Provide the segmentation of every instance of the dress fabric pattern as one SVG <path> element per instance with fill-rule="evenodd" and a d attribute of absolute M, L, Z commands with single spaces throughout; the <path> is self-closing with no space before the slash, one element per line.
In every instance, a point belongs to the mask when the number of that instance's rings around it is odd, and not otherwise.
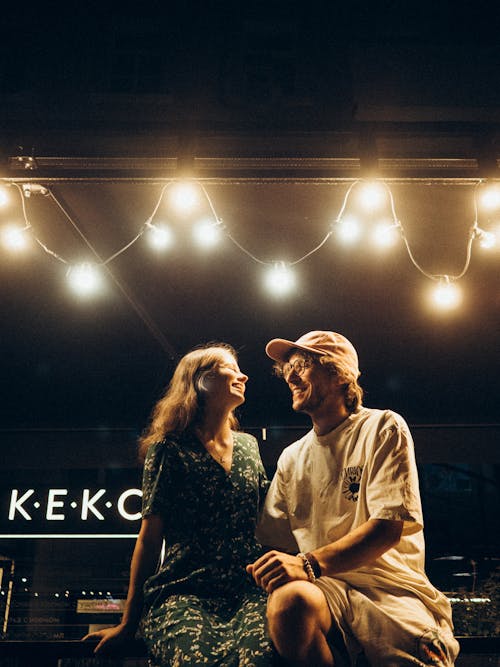
<path fill-rule="evenodd" d="M 150 447 L 145 461 L 143 479 L 143 516 L 159 514 L 164 522 L 165 556 L 156 573 L 145 582 L 144 590 L 145 596 L 142 631 L 154 667 L 208 665 L 227 667 L 266 667 L 272 664 L 272 648 L 266 632 L 265 617 L 267 596 L 246 573 L 245 566 L 253 561 L 263 552 L 254 535 L 257 519 L 267 491 L 268 483 L 255 438 L 245 433 L 233 433 L 233 458 L 229 473 L 211 457 L 197 438 L 191 434 L 176 436 Z"/>

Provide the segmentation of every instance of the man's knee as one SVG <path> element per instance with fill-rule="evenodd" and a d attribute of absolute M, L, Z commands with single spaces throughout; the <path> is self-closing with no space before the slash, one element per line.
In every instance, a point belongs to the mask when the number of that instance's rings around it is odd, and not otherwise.
<path fill-rule="evenodd" d="M 326 600 L 321 590 L 316 586 L 308 582 L 296 581 L 284 585 L 273 592 L 269 599 L 267 612 L 270 631 L 284 629 L 294 633 L 298 630 L 304 631 L 308 624 L 313 624 L 326 633 L 330 625 L 330 614 Z"/>
<path fill-rule="evenodd" d="M 279 655 L 294 664 L 301 665 L 317 665 L 330 667 L 333 663 L 333 657 L 326 641 L 326 636 L 331 626 L 331 616 L 325 596 L 318 587 L 308 582 L 298 581 L 286 584 L 273 592 L 269 598 L 268 607 L 268 622 L 270 635 Z"/>

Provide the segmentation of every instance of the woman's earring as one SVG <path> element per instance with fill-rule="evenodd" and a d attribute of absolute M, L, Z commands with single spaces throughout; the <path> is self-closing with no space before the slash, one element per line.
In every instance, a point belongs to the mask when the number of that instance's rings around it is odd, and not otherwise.
<path fill-rule="evenodd" d="M 196 379 L 195 386 L 197 393 L 201 394 L 206 392 L 208 390 L 207 389 L 204 383 L 204 376 L 201 376 Z"/>

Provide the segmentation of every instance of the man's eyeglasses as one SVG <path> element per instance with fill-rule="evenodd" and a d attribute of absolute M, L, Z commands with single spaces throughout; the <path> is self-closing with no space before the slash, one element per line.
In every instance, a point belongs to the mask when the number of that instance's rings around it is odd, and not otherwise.
<path fill-rule="evenodd" d="M 306 369 L 311 367 L 313 365 L 313 361 L 310 359 L 296 359 L 293 363 L 285 362 L 281 368 L 281 375 L 286 382 L 292 373 L 293 372 L 298 375 L 302 376 Z"/>

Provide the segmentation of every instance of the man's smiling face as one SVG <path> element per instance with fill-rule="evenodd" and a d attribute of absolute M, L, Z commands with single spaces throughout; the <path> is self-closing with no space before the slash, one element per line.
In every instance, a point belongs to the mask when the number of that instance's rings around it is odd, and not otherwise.
<path fill-rule="evenodd" d="M 312 356 L 304 355 L 299 352 L 294 352 L 283 367 L 284 376 L 292 394 L 292 406 L 295 412 L 303 412 L 312 416 L 323 408 L 339 390 L 338 377 Z"/>

